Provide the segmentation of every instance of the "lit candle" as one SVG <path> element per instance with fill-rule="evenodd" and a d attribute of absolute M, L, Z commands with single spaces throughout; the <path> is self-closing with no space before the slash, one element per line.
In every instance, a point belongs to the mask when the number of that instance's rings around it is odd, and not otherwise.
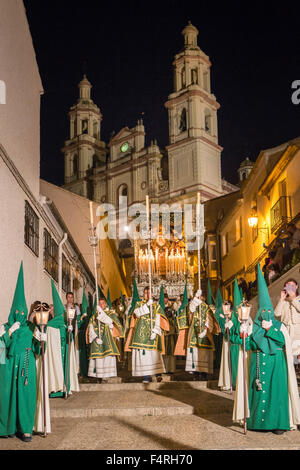
<path fill-rule="evenodd" d="M 168 273 L 168 250 L 166 247 L 165 254 L 165 266 L 166 276 Z"/>
<path fill-rule="evenodd" d="M 94 225 L 93 212 L 93 202 L 91 201 L 89 202 L 90 208 L 90 219 L 92 227 Z"/>

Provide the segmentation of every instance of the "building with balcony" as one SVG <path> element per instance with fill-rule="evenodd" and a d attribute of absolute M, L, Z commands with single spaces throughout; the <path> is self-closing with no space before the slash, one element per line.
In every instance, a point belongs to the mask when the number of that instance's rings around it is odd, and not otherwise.
<path fill-rule="evenodd" d="M 236 193 L 237 199 L 218 226 L 216 236 L 219 242 L 219 263 L 220 277 L 222 281 L 224 298 L 232 298 L 234 278 L 243 278 L 250 287 L 248 295 L 251 296 L 255 295 L 255 272 L 258 261 L 263 269 L 269 284 L 269 274 L 268 264 L 276 264 L 276 278 L 285 273 L 299 262 L 298 252 L 290 252 L 288 239 L 289 235 L 287 228 L 289 223 L 294 223 L 298 228 L 300 224 L 300 137 L 278 146 L 261 151 L 250 172 L 246 178 L 242 180 L 239 193 Z"/>

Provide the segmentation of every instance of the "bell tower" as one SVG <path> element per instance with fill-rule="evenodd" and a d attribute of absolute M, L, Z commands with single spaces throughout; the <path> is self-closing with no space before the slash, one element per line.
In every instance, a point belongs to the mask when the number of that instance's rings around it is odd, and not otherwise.
<path fill-rule="evenodd" d="M 182 32 L 184 40 L 183 49 L 175 57 L 173 64 L 173 91 L 169 96 L 165 105 L 168 111 L 169 123 L 169 143 L 168 147 L 170 196 L 175 196 L 183 193 L 200 191 L 202 201 L 222 195 L 220 156 L 222 149 L 218 143 L 217 112 L 220 106 L 215 97 L 211 92 L 210 79 L 210 71 L 211 63 L 208 56 L 198 46 L 197 38 L 199 33 L 196 27 L 189 22 Z"/>
<path fill-rule="evenodd" d="M 93 191 L 91 179 L 94 168 L 106 164 L 106 157 L 107 151 L 105 142 L 101 141 L 101 127 L 102 115 L 100 110 L 91 98 L 91 90 L 92 86 L 85 74 L 78 86 L 79 90 L 79 96 L 76 104 L 71 107 L 69 114 L 70 126 L 69 137 L 62 150 L 65 160 L 65 187 L 71 191 L 89 198 L 93 200 Z"/>

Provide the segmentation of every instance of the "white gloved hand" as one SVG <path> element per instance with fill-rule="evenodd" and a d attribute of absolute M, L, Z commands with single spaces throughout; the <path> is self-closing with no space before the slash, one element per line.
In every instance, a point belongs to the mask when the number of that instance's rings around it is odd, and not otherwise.
<path fill-rule="evenodd" d="M 225 328 L 231 329 L 233 325 L 233 323 L 230 319 L 229 321 L 226 321 L 225 324 Z"/>
<path fill-rule="evenodd" d="M 199 306 L 202 302 L 202 300 L 197 297 L 194 297 L 192 301 L 196 306 Z"/>
<path fill-rule="evenodd" d="M 97 337 L 95 340 L 98 345 L 104 344 L 103 343 L 103 341 L 99 338 Z"/>
<path fill-rule="evenodd" d="M 72 332 L 73 331 L 73 327 L 74 326 L 70 325 L 68 327 L 68 332 Z"/>
<path fill-rule="evenodd" d="M 150 306 L 153 304 L 153 299 L 151 298 L 147 301 L 147 305 Z"/>
<path fill-rule="evenodd" d="M 97 309 L 99 313 L 97 317 L 98 320 L 103 323 L 108 325 L 111 329 L 113 327 L 113 323 L 111 318 L 102 310 L 100 306 L 97 306 Z"/>
<path fill-rule="evenodd" d="M 20 322 L 16 321 L 18 322 L 16 322 L 10 327 L 9 331 L 11 334 L 15 331 L 20 328 Z"/>
<path fill-rule="evenodd" d="M 198 289 L 195 295 L 195 297 L 200 298 L 202 294 L 202 290 L 200 289 Z"/>
<path fill-rule="evenodd" d="M 196 297 L 190 302 L 190 303 L 189 307 L 191 312 L 194 313 L 196 309 L 202 302 L 201 300 Z"/>
<path fill-rule="evenodd" d="M 204 338 L 206 336 L 207 332 L 206 328 L 205 330 L 198 335 L 200 339 Z"/>
<path fill-rule="evenodd" d="M 269 321 L 263 320 L 261 325 L 263 329 L 264 328 L 265 329 L 269 329 L 272 325 L 272 320 Z"/>
<path fill-rule="evenodd" d="M 146 304 L 142 305 L 142 306 L 138 308 L 134 311 L 137 317 L 141 317 L 142 316 L 150 313 L 150 311 L 147 305 L 148 304 Z"/>
<path fill-rule="evenodd" d="M 241 322 L 240 329 L 240 333 L 247 333 L 248 331 L 248 327 L 246 323 L 244 321 L 242 324 Z"/>
<path fill-rule="evenodd" d="M 151 342 L 153 339 L 154 341 L 156 337 L 156 333 L 154 332 L 153 331 L 150 337 Z"/>
<path fill-rule="evenodd" d="M 0 328 L 0 337 L 4 335 L 6 330 L 4 325 L 1 325 Z"/>

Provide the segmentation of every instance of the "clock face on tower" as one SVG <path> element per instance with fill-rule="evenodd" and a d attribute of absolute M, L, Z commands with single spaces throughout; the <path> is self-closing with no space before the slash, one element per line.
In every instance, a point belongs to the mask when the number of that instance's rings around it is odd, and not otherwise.
<path fill-rule="evenodd" d="M 128 151 L 129 149 L 129 144 L 130 143 L 126 142 L 122 144 L 120 148 L 121 152 L 124 153 Z"/>

